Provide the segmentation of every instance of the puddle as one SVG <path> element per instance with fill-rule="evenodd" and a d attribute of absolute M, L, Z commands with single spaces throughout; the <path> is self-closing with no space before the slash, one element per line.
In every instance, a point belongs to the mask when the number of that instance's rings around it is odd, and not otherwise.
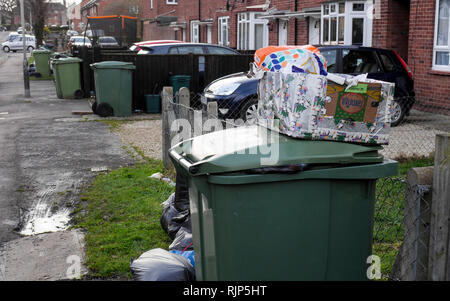
<path fill-rule="evenodd" d="M 56 205 L 64 203 L 65 197 L 63 191 L 67 191 L 67 182 L 64 177 L 54 184 L 47 184 L 45 189 L 38 192 L 37 199 L 32 205 L 30 210 L 25 217 L 25 223 L 20 234 L 28 236 L 49 232 L 54 232 L 66 230 L 69 224 L 71 210 L 65 207 L 60 209 L 51 208 L 56 204 Z"/>
<path fill-rule="evenodd" d="M 28 222 L 25 227 L 20 233 L 20 234 L 28 236 L 33 235 L 50 232 L 54 232 L 66 230 L 68 223 L 70 219 L 69 216 L 69 212 L 60 212 L 62 213 L 53 214 L 47 217 L 34 217 L 30 220 Z"/>

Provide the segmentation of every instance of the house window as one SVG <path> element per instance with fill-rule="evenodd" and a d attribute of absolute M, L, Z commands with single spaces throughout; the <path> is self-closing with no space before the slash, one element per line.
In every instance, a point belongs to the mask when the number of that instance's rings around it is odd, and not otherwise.
<path fill-rule="evenodd" d="M 191 21 L 191 42 L 195 43 L 199 43 L 199 25 L 198 21 Z"/>
<path fill-rule="evenodd" d="M 166 4 L 171 5 L 177 5 L 178 4 L 178 0 L 166 0 Z"/>
<path fill-rule="evenodd" d="M 434 70 L 446 71 L 450 71 L 450 16 L 450 0 L 436 0 L 435 26 L 434 37 L 433 67 Z"/>
<path fill-rule="evenodd" d="M 321 8 L 321 44 L 328 45 L 349 44 L 371 46 L 372 34 L 373 0 L 368 0 L 366 1 L 349 1 L 323 4 Z"/>
<path fill-rule="evenodd" d="M 218 20 L 218 44 L 224 46 L 229 46 L 229 17 L 219 17 Z"/>
<path fill-rule="evenodd" d="M 245 13 L 238 13 L 238 18 L 237 48 L 243 50 L 255 50 L 264 47 L 268 45 L 268 20 L 264 19 L 258 19 L 259 14 L 252 12 L 247 12 Z"/>

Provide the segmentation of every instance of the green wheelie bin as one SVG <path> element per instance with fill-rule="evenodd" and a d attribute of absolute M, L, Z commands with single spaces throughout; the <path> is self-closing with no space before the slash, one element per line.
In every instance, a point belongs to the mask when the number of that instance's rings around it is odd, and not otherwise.
<path fill-rule="evenodd" d="M 58 98 L 70 99 L 73 98 L 79 99 L 83 98 L 83 91 L 81 90 L 80 69 L 80 64 L 82 61 L 82 59 L 71 57 L 66 58 L 54 59 L 52 63 L 54 72 L 56 89 Z"/>
<path fill-rule="evenodd" d="M 170 83 L 173 88 L 174 95 L 176 95 L 182 87 L 186 87 L 186 88 L 190 89 L 190 76 L 188 75 L 174 75 L 169 78 Z"/>
<path fill-rule="evenodd" d="M 122 117 L 131 116 L 132 112 L 132 87 L 132 73 L 135 68 L 135 66 L 131 63 L 116 61 L 106 61 L 92 64 L 90 65 L 94 72 L 96 102 L 93 106 L 94 113 L 95 113 L 103 117 L 112 116 Z"/>
<path fill-rule="evenodd" d="M 367 280 L 368 256 L 372 255 L 372 241 L 376 179 L 396 175 L 398 171 L 398 162 L 384 159 L 379 153 L 381 146 L 366 146 L 344 142 L 301 140 L 274 133 L 260 126 L 251 126 L 224 130 L 200 136 L 184 141 L 170 149 L 169 154 L 177 172 L 185 176 L 189 187 L 190 207 L 197 280 L 241 281 L 284 280 Z"/>
<path fill-rule="evenodd" d="M 51 54 L 52 52 L 48 50 L 34 50 L 33 53 L 32 52 L 35 61 L 36 71 L 38 73 L 40 73 L 41 77 L 49 77 L 51 72 L 50 69 L 50 60 Z"/>

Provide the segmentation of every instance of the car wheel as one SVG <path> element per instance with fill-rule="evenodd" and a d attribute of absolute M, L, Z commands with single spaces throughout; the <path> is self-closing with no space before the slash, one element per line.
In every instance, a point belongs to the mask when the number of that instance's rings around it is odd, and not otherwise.
<path fill-rule="evenodd" d="M 27 51 L 31 53 L 34 49 L 34 47 L 30 46 L 27 48 Z"/>
<path fill-rule="evenodd" d="M 3 51 L 7 53 L 10 52 L 10 48 L 8 46 L 4 46 L 3 49 Z"/>
<path fill-rule="evenodd" d="M 96 114 L 102 117 L 106 117 L 113 116 L 113 108 L 107 103 L 103 102 L 99 104 L 98 103 L 96 110 Z"/>
<path fill-rule="evenodd" d="M 402 122 L 405 117 L 405 109 L 403 105 L 399 102 L 395 100 L 392 103 L 391 125 L 393 127 L 397 126 Z"/>
<path fill-rule="evenodd" d="M 245 103 L 241 109 L 241 118 L 248 124 L 256 124 L 257 118 L 258 101 L 254 98 L 251 98 Z"/>

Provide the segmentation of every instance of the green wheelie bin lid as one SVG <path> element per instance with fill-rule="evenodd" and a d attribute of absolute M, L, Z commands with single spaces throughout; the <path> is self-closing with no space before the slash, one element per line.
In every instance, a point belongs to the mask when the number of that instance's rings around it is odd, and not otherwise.
<path fill-rule="evenodd" d="M 64 58 L 54 59 L 53 62 L 54 65 L 66 64 L 75 63 L 79 63 L 83 62 L 83 60 L 78 58 L 72 57 L 67 57 L 69 58 Z"/>
<path fill-rule="evenodd" d="M 133 63 L 117 61 L 106 61 L 102 62 L 96 63 L 90 65 L 92 69 L 124 69 L 133 70 L 136 68 L 133 64 Z"/>
<path fill-rule="evenodd" d="M 302 164 L 336 166 L 378 163 L 383 163 L 384 157 L 377 151 L 382 150 L 382 146 L 368 146 L 344 142 L 308 140 L 295 139 L 285 135 L 278 134 L 263 127 L 255 125 L 253 126 L 241 127 L 218 131 L 186 140 L 171 148 L 169 153 L 173 161 L 180 165 L 194 176 L 208 174 L 227 173 L 255 169 L 255 168 L 288 166 L 294 164 Z"/>
<path fill-rule="evenodd" d="M 33 54 L 51 54 L 52 52 L 48 50 L 33 50 Z"/>

